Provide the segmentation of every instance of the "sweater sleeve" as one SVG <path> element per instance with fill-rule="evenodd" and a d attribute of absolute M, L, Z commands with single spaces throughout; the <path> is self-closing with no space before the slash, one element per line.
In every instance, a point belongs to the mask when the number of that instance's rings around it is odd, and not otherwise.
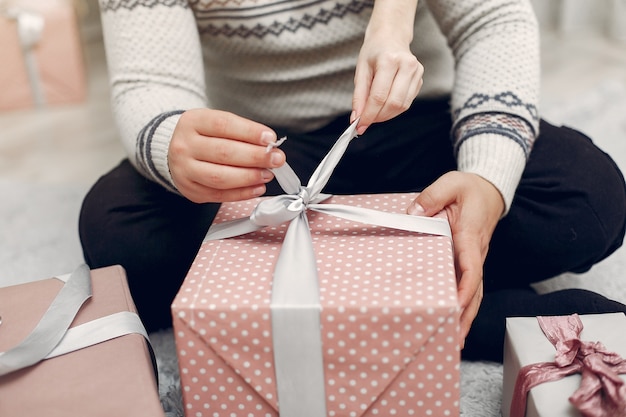
<path fill-rule="evenodd" d="M 453 123 L 452 137 L 459 170 L 478 174 L 492 183 L 501 193 L 505 203 L 505 211 L 508 212 L 527 160 L 538 133 L 539 121 L 537 107 L 539 92 L 539 39 L 537 22 L 529 0 L 427 0 L 429 7 L 447 40 L 455 59 L 456 73 L 451 100 Z"/>
<path fill-rule="evenodd" d="M 173 132 L 181 113 L 189 109 L 207 106 L 201 48 L 194 16 L 186 0 L 155 0 L 148 2 L 136 0 L 99 0 L 111 90 L 113 113 L 129 160 L 141 174 L 171 190 L 175 190 L 168 167 L 167 154 Z"/>

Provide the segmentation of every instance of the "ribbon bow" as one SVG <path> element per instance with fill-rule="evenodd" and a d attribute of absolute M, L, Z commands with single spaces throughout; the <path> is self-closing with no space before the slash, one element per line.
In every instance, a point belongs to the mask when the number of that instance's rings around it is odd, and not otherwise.
<path fill-rule="evenodd" d="M 542 383 L 558 380 L 574 373 L 582 373 L 581 385 L 568 400 L 579 410 L 583 417 L 623 417 L 626 413 L 626 386 L 618 374 L 626 373 L 626 361 L 616 353 L 608 350 L 602 343 L 581 341 L 579 337 L 584 325 L 577 314 L 569 316 L 537 317 L 540 326 L 547 338 L 556 349 L 555 361 L 527 365 L 521 368 L 517 377 L 510 413 L 511 417 L 524 417 L 527 394 L 534 387 Z"/>
<path fill-rule="evenodd" d="M 211 225 L 204 241 L 224 239 L 252 232 L 267 226 L 273 226 L 290 221 L 275 268 L 272 286 L 271 311 L 272 333 L 277 390 L 281 417 L 326 417 L 323 363 L 320 329 L 320 303 L 316 261 L 306 213 L 309 209 L 354 221 L 403 230 L 451 237 L 449 223 L 443 219 L 384 212 L 363 208 L 322 202 L 331 196 L 321 192 L 352 139 L 356 137 L 356 120 L 339 138 L 314 172 L 306 186 L 302 186 L 300 180 L 288 164 L 272 171 L 286 194 L 262 200 L 248 217 Z"/>
<path fill-rule="evenodd" d="M 448 223 L 445 219 L 416 216 L 396 213 L 389 213 L 368 209 L 335 204 L 319 204 L 332 195 L 320 193 L 328 181 L 335 167 L 343 155 L 351 140 L 356 137 L 356 120 L 339 138 L 311 176 L 306 186 L 302 186 L 300 180 L 290 166 L 286 162 L 282 167 L 272 170 L 279 184 L 286 194 L 273 197 L 261 201 L 255 208 L 249 217 L 212 225 L 206 235 L 204 241 L 223 239 L 241 235 L 259 230 L 267 226 L 275 226 L 288 221 L 294 221 L 309 209 L 329 214 L 349 220 L 392 228 L 422 233 L 440 235 L 452 237 Z M 287 246 L 288 241 L 286 237 L 283 246 Z"/>

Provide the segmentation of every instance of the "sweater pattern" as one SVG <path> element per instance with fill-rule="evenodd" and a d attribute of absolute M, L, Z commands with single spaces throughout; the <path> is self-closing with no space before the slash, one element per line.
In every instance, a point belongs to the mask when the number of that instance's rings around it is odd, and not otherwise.
<path fill-rule="evenodd" d="M 452 137 L 454 142 L 455 154 L 464 141 L 476 135 L 492 133 L 507 137 L 520 145 L 527 159 L 529 155 L 535 138 L 538 133 L 535 128 L 539 120 L 538 108 L 533 104 L 523 100 L 512 91 L 504 91 L 496 94 L 475 93 L 470 96 L 460 108 L 453 110 L 454 117 L 457 121 Z M 487 108 L 497 109 L 497 112 L 486 112 L 475 114 L 476 109 Z M 527 123 L 528 119 L 534 121 L 534 125 Z M 518 116 L 523 114 L 525 118 Z"/>
<path fill-rule="evenodd" d="M 537 107 L 531 103 L 525 102 L 513 92 L 509 91 L 505 91 L 494 95 L 479 93 L 473 93 L 461 108 L 455 110 L 455 116 L 459 117 L 464 110 L 470 110 L 477 109 L 491 102 L 497 103 L 498 107 L 504 106 L 512 109 L 523 109 L 527 115 L 531 117 L 533 121 L 538 121 L 539 117 Z"/>
<path fill-rule="evenodd" d="M 190 2 L 198 23 L 199 31 L 201 35 L 248 38 L 253 37 L 260 39 L 266 36 L 278 36 L 285 32 L 295 33 L 300 30 L 310 30 L 317 25 L 327 25 L 331 20 L 344 18 L 347 14 L 359 14 L 365 9 L 373 7 L 373 0 L 354 0 L 344 3 L 330 3 L 323 0 L 303 0 L 275 1 L 259 4 L 255 1 L 247 1 L 252 5 L 246 6 L 244 1 L 227 1 L 221 2 L 208 2 L 198 1 Z M 237 2 L 237 9 L 226 7 L 228 3 Z M 239 21 L 239 25 L 232 25 L 232 21 Z M 302 10 L 297 15 L 293 12 L 297 10 Z"/>
<path fill-rule="evenodd" d="M 132 10 L 138 7 L 153 8 L 157 6 L 174 7 L 179 7 L 188 8 L 188 2 L 185 0 L 99 0 L 100 8 L 102 12 L 115 11 L 122 9 Z"/>
<path fill-rule="evenodd" d="M 508 138 L 518 144 L 522 149 L 526 158 L 529 157 L 534 141 L 534 135 L 532 126 L 523 119 L 516 116 L 503 113 L 484 113 L 474 115 L 469 117 L 455 129 L 453 136 L 455 154 L 458 155 L 460 146 L 467 140 L 475 136 L 487 134 L 492 134 Z"/>

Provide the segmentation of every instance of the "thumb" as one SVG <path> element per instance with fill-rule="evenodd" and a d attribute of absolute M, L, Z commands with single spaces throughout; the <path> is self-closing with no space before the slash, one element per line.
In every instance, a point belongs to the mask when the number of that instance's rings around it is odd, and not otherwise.
<path fill-rule="evenodd" d="M 407 212 L 409 214 L 415 215 L 430 216 L 437 214 L 454 201 L 455 197 L 451 186 L 446 186 L 447 179 L 444 175 L 422 191 L 408 207 Z"/>

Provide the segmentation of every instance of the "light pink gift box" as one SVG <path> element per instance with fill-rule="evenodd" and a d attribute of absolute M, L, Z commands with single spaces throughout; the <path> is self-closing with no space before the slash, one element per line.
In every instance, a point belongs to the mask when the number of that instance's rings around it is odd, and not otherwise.
<path fill-rule="evenodd" d="M 459 363 L 458 324 L 459 316 L 452 246 L 448 237 L 415 233 L 348 221 L 329 215 L 309 211 L 308 216 L 318 270 L 321 307 L 321 331 L 327 416 L 459 416 Z M 270 301 L 273 270 L 287 227 L 283 224 L 237 237 L 207 242 L 202 245 L 172 306 L 174 327 L 186 417 L 279 416 L 271 334 Z M 379 195 L 334 196 L 326 202 L 365 207 L 381 211 L 403 213 L 416 194 L 383 194 Z M 216 218 L 216 223 L 248 216 L 260 199 L 223 204 Z"/>
<path fill-rule="evenodd" d="M 77 16 L 72 0 L 17 0 L 9 3 L 12 11 L 29 12 L 42 17 L 44 22 L 39 41 L 25 51 L 22 46 L 22 41 L 19 35 L 16 20 L 0 12 L 0 87 L 0 111 L 31 108 L 37 105 L 49 106 L 75 103 L 83 101 L 86 96 L 86 85 L 85 62 L 82 49 L 82 43 Z M 36 76 L 36 87 L 29 77 L 29 65 Z M 39 103 L 34 88 L 40 89 L 43 102 Z M 27 60 L 27 54 L 33 57 L 32 61 Z"/>
<path fill-rule="evenodd" d="M 155 372 L 146 339 L 141 334 L 128 334 L 46 360 L 0 377 L 0 417 L 163 417 L 164 413 L 159 397 Z M 64 285 L 60 280 L 54 278 L 0 288 L 0 352 L 5 352 L 19 344 L 37 325 L 55 297 Z M 85 302 L 72 323 L 72 328 L 115 313 L 124 312 L 137 313 L 127 285 L 125 271 L 119 265 L 91 270 L 93 296 Z"/>

